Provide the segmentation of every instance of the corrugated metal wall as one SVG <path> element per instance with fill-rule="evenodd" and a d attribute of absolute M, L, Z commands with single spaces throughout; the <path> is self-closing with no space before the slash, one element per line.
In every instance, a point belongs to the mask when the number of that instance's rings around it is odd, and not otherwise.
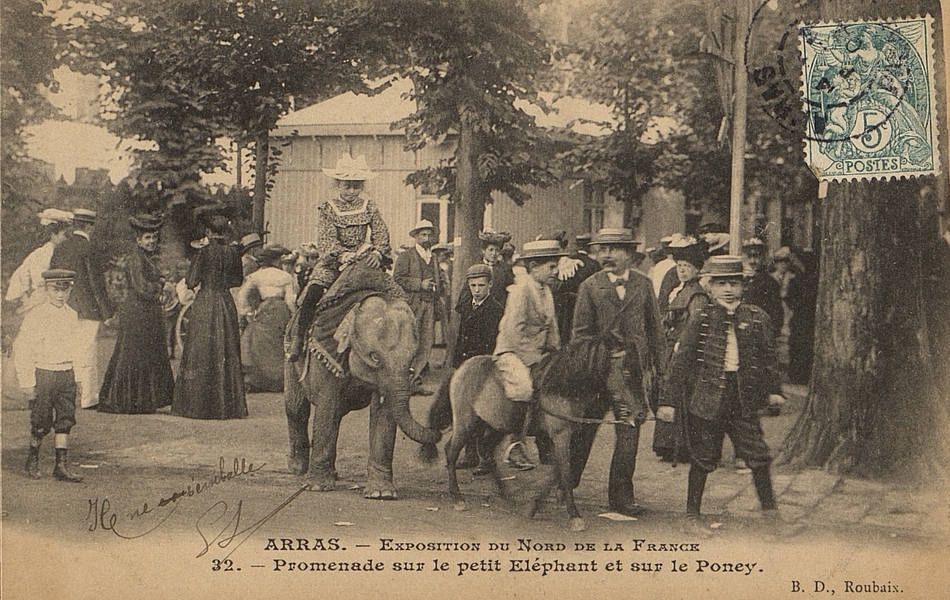
<path fill-rule="evenodd" d="M 519 249 L 524 242 L 533 240 L 540 235 L 546 235 L 559 230 L 564 230 L 572 239 L 575 234 L 586 228 L 583 223 L 583 208 L 584 194 L 582 185 L 572 186 L 566 182 L 545 189 L 529 188 L 528 190 L 532 197 L 521 208 L 505 194 L 493 193 L 494 203 L 492 210 L 492 227 L 499 231 L 508 231 L 512 233 L 512 243 Z"/>
<path fill-rule="evenodd" d="M 377 177 L 366 182 L 365 193 L 376 200 L 390 230 L 393 246 L 411 242 L 407 233 L 418 220 L 418 201 L 424 197 L 404 181 L 409 173 L 429 164 L 434 165 L 450 156 L 453 149 L 451 144 L 431 145 L 418 152 L 403 151 L 403 136 L 350 136 L 346 137 L 299 137 L 288 140 L 288 145 L 283 148 L 282 162 L 265 213 L 265 219 L 269 232 L 268 241 L 280 243 L 293 247 L 308 241 L 313 241 L 318 223 L 317 206 L 325 199 L 335 195 L 333 180 L 321 172 L 323 168 L 334 166 L 343 153 L 350 151 L 354 157 L 363 154 Z"/>

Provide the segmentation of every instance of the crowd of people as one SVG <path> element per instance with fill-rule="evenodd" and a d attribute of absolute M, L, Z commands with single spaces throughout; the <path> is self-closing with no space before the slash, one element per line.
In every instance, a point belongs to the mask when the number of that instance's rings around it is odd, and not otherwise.
<path fill-rule="evenodd" d="M 690 463 L 687 513 L 698 516 L 706 475 L 718 466 L 725 433 L 750 470 L 764 510 L 774 509 L 767 449 L 758 418 L 780 412 L 782 375 L 775 340 L 788 338 L 788 379 L 800 379 L 809 367 L 815 291 L 814 267 L 784 247 L 769 257 L 764 241 L 755 237 L 742 242 L 744 256 L 727 256 L 728 235 L 712 224 L 693 234 L 674 234 L 642 253 L 631 229 L 605 229 L 575 236 L 573 251 L 564 230 L 540 236 L 515 251 L 509 234 L 486 229 L 479 236 L 482 260 L 458 267 L 467 284 L 451 303 L 452 245 L 437 244 L 441 231 L 424 219 L 407 232 L 415 244 L 392 251 L 389 230 L 375 202 L 362 192 L 373 175 L 363 157 L 345 156 L 326 174 L 336 182 L 338 193 L 318 206 L 321 219 L 314 241 L 295 252 L 253 233 L 231 242 L 231 223 L 221 206 L 202 207 L 194 212 L 206 235 L 193 243 L 194 257 L 163 272 L 155 261 L 164 220 L 157 215 L 133 215 L 129 220 L 137 245 L 125 262 L 126 295 L 116 310 L 107 292 L 102 267 L 89 244 L 97 216 L 93 211 L 48 209 L 39 215 L 50 236 L 14 274 L 5 298 L 22 322 L 13 345 L 18 380 L 32 399 L 32 439 L 26 472 L 37 478 L 40 441 L 51 430 L 56 433 L 56 478 L 78 482 L 65 462 L 67 436 L 75 422 L 75 398 L 83 408 L 122 414 L 151 413 L 168 406 L 171 414 L 197 419 L 230 419 L 248 416 L 246 392 L 282 390 L 284 361 L 300 361 L 319 301 L 347 266 L 356 263 L 391 272 L 393 289 L 406 299 L 415 316 L 418 351 L 412 362 L 418 393 L 441 325 L 441 337 L 450 350 L 445 363 L 454 369 L 473 356 L 492 355 L 507 398 L 525 408 L 525 426 L 508 444 L 504 460 L 515 469 L 534 468 L 526 443 L 533 436 L 543 463 L 551 445 L 531 426 L 538 364 L 576 337 L 605 339 L 611 354 L 606 380 L 616 435 L 607 493 L 610 509 L 631 516 L 641 511 L 632 487 L 642 423 L 653 413 L 657 421 L 652 448 L 662 460 Z M 118 321 L 117 341 L 100 385 L 94 343 L 103 321 Z M 573 484 L 578 483 L 596 431 L 595 426 L 577 426 L 571 455 Z M 458 465 L 490 473 L 495 458 L 475 442 Z"/>

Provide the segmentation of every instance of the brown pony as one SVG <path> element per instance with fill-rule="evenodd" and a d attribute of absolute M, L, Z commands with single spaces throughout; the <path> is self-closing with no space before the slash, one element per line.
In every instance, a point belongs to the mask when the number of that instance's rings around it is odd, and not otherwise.
<path fill-rule="evenodd" d="M 579 479 L 580 473 L 571 473 L 571 434 L 580 423 L 602 417 L 610 406 L 605 385 L 610 353 L 601 339 L 579 337 L 560 351 L 548 356 L 542 365 L 536 386 L 535 401 L 537 405 L 537 438 L 539 447 L 553 447 L 553 462 L 555 467 L 532 495 L 526 514 L 530 519 L 556 483 L 564 496 L 572 530 L 581 531 L 585 529 L 584 521 L 576 507 L 573 494 L 574 482 Z M 475 436 L 480 435 L 479 443 L 484 450 L 492 452 L 506 433 L 520 432 L 523 428 L 527 403 L 515 403 L 506 398 L 502 382 L 491 356 L 476 356 L 464 362 L 451 377 L 449 388 L 454 431 L 445 446 L 450 491 L 455 501 L 456 510 L 466 510 L 465 502 L 459 490 L 455 465 L 460 452 L 466 443 L 476 443 Z M 496 467 L 491 474 L 500 495 L 507 496 Z M 549 462 L 545 452 L 541 452 L 542 462 Z"/>

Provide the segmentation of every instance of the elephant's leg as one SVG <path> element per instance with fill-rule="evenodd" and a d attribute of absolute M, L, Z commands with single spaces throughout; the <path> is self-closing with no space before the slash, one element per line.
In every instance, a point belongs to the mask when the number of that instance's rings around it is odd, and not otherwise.
<path fill-rule="evenodd" d="M 318 385 L 311 387 L 313 398 L 311 411 L 312 417 L 311 451 L 307 482 L 312 491 L 329 491 L 334 489 L 336 477 L 335 463 L 340 424 L 344 411 L 340 404 L 341 383 L 328 374 Z"/>
<path fill-rule="evenodd" d="M 385 398 L 381 401 L 379 395 L 375 395 L 370 405 L 369 426 L 369 451 L 367 484 L 364 490 L 364 497 L 374 499 L 393 500 L 398 497 L 393 482 L 392 462 L 397 428 L 390 407 Z"/>
<path fill-rule="evenodd" d="M 309 400 L 301 387 L 296 381 L 296 374 L 293 369 L 285 369 L 285 381 L 288 381 L 285 392 L 285 411 L 287 419 L 290 445 L 290 453 L 288 457 L 288 466 L 292 473 L 299 475 L 305 475 L 309 469 L 310 453 L 310 439 L 308 430 L 311 407 Z"/>

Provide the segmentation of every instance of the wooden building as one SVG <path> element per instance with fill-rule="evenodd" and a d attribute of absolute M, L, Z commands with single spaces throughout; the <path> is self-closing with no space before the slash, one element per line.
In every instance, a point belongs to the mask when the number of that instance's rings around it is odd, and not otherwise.
<path fill-rule="evenodd" d="M 406 184 L 405 179 L 411 172 L 447 161 L 455 151 L 456 136 L 430 142 L 420 151 L 404 150 L 404 131 L 392 129 L 390 124 L 414 112 L 413 102 L 404 97 L 411 84 L 399 80 L 385 91 L 372 97 L 348 93 L 291 113 L 281 120 L 273 133 L 274 143 L 282 145 L 281 163 L 265 212 L 269 240 L 291 246 L 313 240 L 318 218 L 317 205 L 334 193 L 332 180 L 322 172 L 323 168 L 333 167 L 343 154 L 363 155 L 377 176 L 366 183 L 365 193 L 376 200 L 390 229 L 394 247 L 412 242 L 407 233 L 419 219 L 426 218 L 441 227 L 443 242 L 453 240 L 454 212 L 449 200 Z M 504 194 L 496 194 L 486 212 L 485 225 L 501 231 L 511 231 L 516 245 L 556 230 L 566 230 L 570 235 L 605 226 L 603 199 L 582 182 L 566 182 L 549 188 L 532 190 L 532 199 L 520 207 Z"/>

